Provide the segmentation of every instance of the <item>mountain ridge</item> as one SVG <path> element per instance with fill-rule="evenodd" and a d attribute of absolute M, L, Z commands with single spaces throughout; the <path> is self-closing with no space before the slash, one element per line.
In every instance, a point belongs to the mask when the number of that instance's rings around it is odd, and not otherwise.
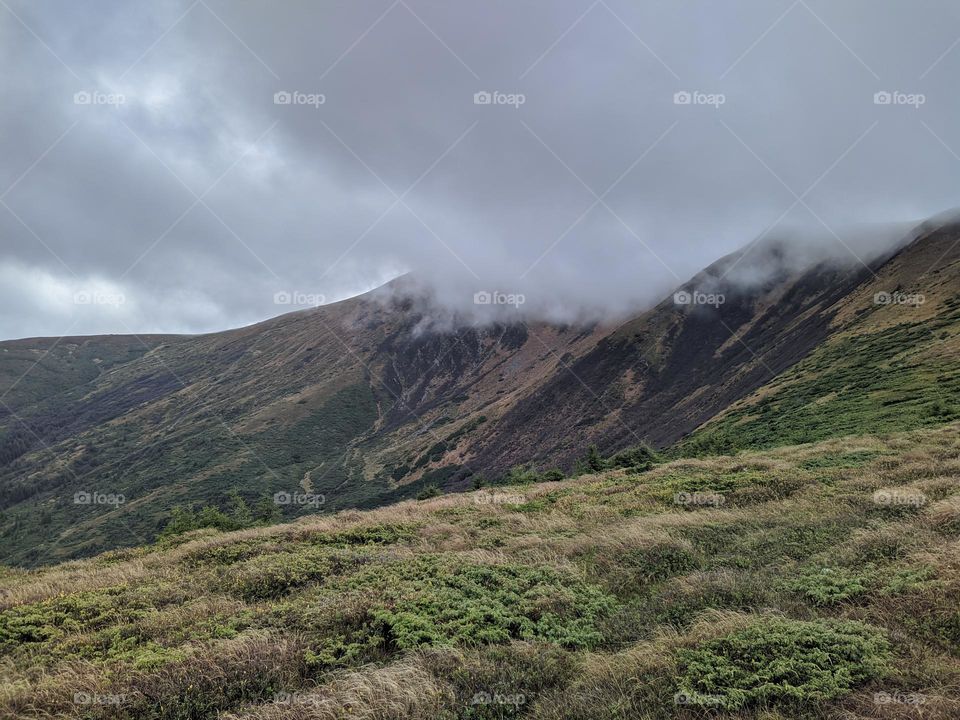
<path fill-rule="evenodd" d="M 429 298 L 416 294 L 416 279 L 404 276 L 366 295 L 283 315 L 244 328 L 195 336 L 89 339 L 71 360 L 69 341 L 46 362 L 51 373 L 68 364 L 82 365 L 81 384 L 65 384 L 52 394 L 36 395 L 26 373 L 12 413 L 0 413 L 0 535 L 8 549 L 4 560 L 26 564 L 78 556 L 151 538 L 164 526 L 174 505 L 224 504 L 233 492 L 252 502 L 309 484 L 326 498 L 326 510 L 372 506 L 412 496 L 434 486 L 458 491 L 505 475 L 512 467 L 529 463 L 569 471 L 593 444 L 606 454 L 643 443 L 662 448 L 714 433 L 711 423 L 759 392 L 851 328 L 867 328 L 877 309 L 868 291 L 882 275 L 888 293 L 925 277 L 919 268 L 929 260 L 938 265 L 932 302 L 920 313 L 906 314 L 898 304 L 884 309 L 891 323 L 908 322 L 920 328 L 954 320 L 942 297 L 958 287 L 956 253 L 960 225 L 920 228 L 903 249 L 876 258 L 869 267 L 853 262 L 794 267 L 789 246 L 759 245 L 722 258 L 676 289 L 691 301 L 685 305 L 672 296 L 617 326 L 577 326 L 519 321 L 438 329 L 427 315 Z M 23 340 L 0 344 L 0 377 L 17 377 L 41 349 Z M 115 508 L 70 506 L 74 492 L 122 493 L 128 502 Z M 744 283 L 725 277 L 732 263 L 749 269 L 749 262 L 775 268 L 765 282 Z M 127 355 L 93 374 L 91 355 L 101 343 Z M 695 294 L 724 296 L 721 303 L 698 305 Z M 20 349 L 16 364 L 2 362 L 15 346 Z M 313 509 L 285 507 L 286 517 Z"/>

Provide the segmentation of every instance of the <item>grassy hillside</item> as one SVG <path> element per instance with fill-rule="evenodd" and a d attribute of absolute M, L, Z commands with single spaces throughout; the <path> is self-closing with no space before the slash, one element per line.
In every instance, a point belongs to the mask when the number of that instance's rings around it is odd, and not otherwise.
<path fill-rule="evenodd" d="M 154 541 L 177 506 L 229 510 L 238 495 L 247 506 L 269 505 L 275 494 L 303 492 L 323 497 L 325 509 L 368 508 L 415 496 L 433 486 L 467 491 L 478 478 L 501 479 L 519 464 L 571 470 L 592 444 L 607 454 L 644 442 L 663 449 L 694 433 L 685 453 L 792 444 L 859 432 L 888 432 L 938 424 L 960 416 L 960 225 L 920 228 L 915 241 L 866 265 L 833 261 L 798 265 L 785 245 L 774 241 L 719 260 L 687 283 L 684 290 L 715 290 L 727 299 L 717 307 L 674 303 L 673 297 L 615 328 L 524 323 L 470 325 L 437 322 L 443 312 L 408 279 L 370 294 L 227 332 L 176 339 L 98 338 L 0 342 L 0 390 L 16 414 L 0 406 L 0 562 L 32 567 Z M 878 292 L 924 293 L 923 306 L 874 303 Z M 290 502 L 271 508 L 289 520 L 314 508 Z M 123 497 L 117 504 L 76 503 L 76 494 Z"/>
<path fill-rule="evenodd" d="M 752 718 L 956 718 L 960 706 L 960 423 L 906 433 L 856 437 L 731 456 L 676 460 L 642 473 L 618 470 L 557 482 L 499 487 L 359 512 L 303 518 L 290 524 L 224 534 L 202 529 L 155 544 L 36 571 L 6 570 L 0 578 L 0 716 L 91 718 L 363 718 Z"/>
<path fill-rule="evenodd" d="M 145 335 L 140 337 L 126 336 L 104 336 L 25 339 L 0 343 L 0 417 L 0 421 L 10 412 L 49 398 L 70 389 L 90 382 L 113 367 L 137 359 L 161 343 L 176 341 L 174 336 Z"/>
<path fill-rule="evenodd" d="M 424 318 L 412 302 L 374 294 L 285 316 L 248 328 L 174 340 L 91 338 L 84 342 L 29 340 L 0 343 L 0 394 L 16 404 L 15 415 L 0 405 L 0 561 L 30 567 L 152 541 L 178 505 L 227 507 L 235 493 L 252 506 L 307 486 L 331 509 L 370 507 L 417 494 L 423 485 L 464 481 L 462 453 L 474 437 L 480 419 L 495 415 L 522 388 L 555 369 L 561 355 L 539 344 L 547 341 L 566 353 L 594 343 L 589 329 L 539 327 L 537 342 L 515 328 L 493 325 L 444 333 L 413 332 Z M 107 493 L 125 500 L 114 505 L 76 504 L 75 493 Z M 293 503 L 276 508 L 288 519 L 312 510 Z"/>
<path fill-rule="evenodd" d="M 937 425 L 960 417 L 960 286 L 958 280 L 960 261 L 954 254 L 958 240 L 953 232 L 938 230 L 925 237 L 896 257 L 861 287 L 836 305 L 833 334 L 793 367 L 719 415 L 685 442 L 687 451 L 766 447 L 810 442 L 854 433 L 891 432 Z M 921 302 L 878 303 L 876 298 L 896 294 L 903 298 L 917 297 Z"/>

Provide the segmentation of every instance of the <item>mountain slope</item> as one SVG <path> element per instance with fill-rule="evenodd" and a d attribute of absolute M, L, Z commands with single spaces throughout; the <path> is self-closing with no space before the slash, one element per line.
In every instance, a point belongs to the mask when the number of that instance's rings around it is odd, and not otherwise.
<path fill-rule="evenodd" d="M 936 425 L 960 416 L 960 236 L 955 225 L 927 230 L 833 307 L 829 337 L 802 361 L 753 394 L 731 405 L 696 435 L 693 442 L 732 447 L 757 447 L 813 441 L 858 432 L 892 431 Z"/>
<path fill-rule="evenodd" d="M 798 383 L 790 380 L 793 367 L 807 379 L 790 412 L 815 416 L 817 403 L 830 402 L 837 382 L 805 370 L 804 362 L 828 364 L 834 374 L 852 354 L 842 339 L 889 332 L 886 342 L 939 338 L 910 360 L 914 378 L 953 368 L 951 353 L 958 319 L 953 304 L 960 285 L 957 248 L 960 226 L 948 225 L 871 264 L 845 263 L 798 264 L 789 247 L 771 242 L 720 260 L 684 286 L 683 292 L 723 294 L 720 305 L 677 305 L 672 298 L 618 327 L 564 327 L 520 322 L 476 327 L 438 324 L 429 301 L 406 280 L 367 295 L 236 330 L 195 337 L 154 338 L 142 343 L 111 338 L 112 355 L 101 372 L 66 373 L 43 394 L 18 386 L 16 414 L 0 415 L 0 560 L 22 564 L 47 562 L 151 540 L 167 521 L 173 505 L 226 505 L 234 492 L 251 504 L 283 494 L 313 497 L 311 502 L 276 506 L 287 518 L 316 511 L 321 498 L 326 510 L 377 505 L 413 496 L 430 485 L 465 490 L 481 476 L 493 480 L 526 461 L 570 469 L 592 444 L 607 452 L 645 442 L 661 447 L 676 443 L 715 418 L 687 442 L 730 443 L 730 426 L 742 434 L 737 446 L 768 445 L 830 436 L 831 431 L 789 434 L 804 423 L 778 423 L 746 412 L 751 403 L 779 415 L 787 406 L 762 400 Z M 22 375 L 24 356 L 40 354 L 50 341 L 0 342 L 0 375 Z M 918 312 L 873 305 L 873 293 L 921 285 L 931 298 Z M 958 388 L 953 382 L 937 386 L 945 404 L 912 414 L 903 428 L 950 420 Z M 863 400 L 842 424 L 845 432 L 890 428 Z M 75 493 L 113 495 L 107 504 L 75 502 Z M 83 353 L 106 356 L 102 341 L 91 338 Z M 867 364 L 856 360 L 851 372 L 861 373 Z M 856 398 L 858 379 L 844 392 Z M 3 364 L 13 352 L 19 364 Z"/>
<path fill-rule="evenodd" d="M 953 424 L 909 433 L 836 439 L 818 444 L 663 464 L 643 474 L 618 470 L 568 480 L 485 490 L 229 533 L 206 530 L 166 538 L 158 544 L 34 571 L 11 570 L 0 575 L 0 717 L 163 720 L 224 717 L 246 720 L 329 718 L 594 720 L 726 717 L 746 720 L 953 719 L 960 714 L 960 500 L 955 479 L 960 466 L 960 426 Z"/>
<path fill-rule="evenodd" d="M 465 328 L 440 335 L 415 331 L 421 318 L 412 300 L 385 291 L 233 331 L 158 343 L 135 359 L 17 409 L 0 420 L 0 498 L 4 509 L 1 535 L 7 559 L 17 562 L 47 560 L 145 541 L 164 525 L 174 504 L 221 503 L 232 490 L 253 501 L 282 492 L 324 494 L 328 508 L 381 503 L 395 496 L 395 483 L 381 455 L 408 456 L 412 466 L 423 453 L 457 432 L 464 438 L 532 378 L 548 373 L 553 359 L 530 343 L 522 327 Z M 538 332 L 573 352 L 594 342 L 588 328 L 541 328 Z M 123 504 L 75 505 L 77 493 L 123 496 Z M 281 507 L 293 515 L 316 507 Z M 440 483 L 453 471 L 445 469 L 434 482 Z M 425 462 L 411 472 L 423 475 Z"/>
<path fill-rule="evenodd" d="M 1 342 L 0 348 L 0 400 L 3 404 L 0 416 L 10 414 L 20 408 L 35 404 L 77 386 L 89 383 L 113 367 L 137 359 L 159 344 L 178 341 L 177 336 L 111 336 L 38 338 Z"/>

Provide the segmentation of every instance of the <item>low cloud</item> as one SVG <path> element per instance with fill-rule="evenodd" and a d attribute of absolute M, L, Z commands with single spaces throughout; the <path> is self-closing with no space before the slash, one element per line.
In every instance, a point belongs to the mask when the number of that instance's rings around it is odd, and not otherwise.
<path fill-rule="evenodd" d="M 953 3 L 772 3 L 759 0 L 684 4 L 509 2 L 439 4 L 422 0 L 326 4 L 170 0 L 147 7 L 111 0 L 86 8 L 66 0 L 14 1 L 0 11 L 0 56 L 4 60 L 0 184 L 0 303 L 0 337 L 98 332 L 201 332 L 249 323 L 293 308 L 275 303 L 277 292 L 336 301 L 411 271 L 455 317 L 487 312 L 562 320 L 619 316 L 645 307 L 718 258 L 758 238 L 783 238 L 797 263 L 824 253 L 855 263 L 883 250 L 891 233 L 858 227 L 916 222 L 957 203 L 960 102 L 951 84 L 960 64 L 960 14 Z M 71 291 L 91 285 L 124 294 L 124 304 L 73 304 Z M 476 293 L 489 293 L 492 302 L 475 304 Z M 743 281 L 758 268 L 743 261 Z"/>

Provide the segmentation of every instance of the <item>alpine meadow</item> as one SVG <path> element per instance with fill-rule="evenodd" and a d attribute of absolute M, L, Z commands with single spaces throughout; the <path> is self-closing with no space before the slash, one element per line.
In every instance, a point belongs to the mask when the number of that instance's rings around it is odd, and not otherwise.
<path fill-rule="evenodd" d="M 943 720 L 960 719 L 960 209 L 960 10 L 950 1 L 648 0 L 287 0 L 160 0 L 0 0 L 0 150 L 0 718 L 98 720 Z"/>

